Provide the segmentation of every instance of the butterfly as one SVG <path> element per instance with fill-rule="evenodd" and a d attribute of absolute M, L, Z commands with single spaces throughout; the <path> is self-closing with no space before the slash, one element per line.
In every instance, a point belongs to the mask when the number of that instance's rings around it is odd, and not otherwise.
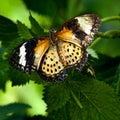
<path fill-rule="evenodd" d="M 42 36 L 34 38 L 23 43 L 16 48 L 12 53 L 9 60 L 10 65 L 14 67 L 27 73 L 31 73 L 33 71 L 37 72 L 43 80 L 46 80 L 52 82 L 60 82 L 64 80 L 68 75 L 66 71 L 68 68 L 72 67 L 80 71 L 81 71 L 86 62 L 87 62 L 88 54 L 86 48 L 90 45 L 93 40 L 95 34 L 98 30 L 100 26 L 100 19 L 97 15 L 93 14 L 87 14 L 79 16 L 73 18 L 66 22 L 59 28 L 55 31 L 51 29 L 50 28 L 49 36 Z"/>

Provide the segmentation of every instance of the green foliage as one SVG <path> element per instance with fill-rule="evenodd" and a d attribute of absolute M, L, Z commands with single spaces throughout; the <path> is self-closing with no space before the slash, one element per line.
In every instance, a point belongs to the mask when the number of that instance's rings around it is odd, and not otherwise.
<path fill-rule="evenodd" d="M 117 69 L 115 78 L 117 82 L 116 89 L 117 94 L 120 95 L 120 63 Z"/>
<path fill-rule="evenodd" d="M 8 63 L 7 65 L 8 61 L 6 60 L 4 60 L 0 58 L 0 89 L 6 90 L 5 89 L 5 84 L 8 79 L 9 79 L 8 75 L 5 74 L 8 72 L 9 68 L 8 67 Z"/>
<path fill-rule="evenodd" d="M 17 23 L 18 33 L 22 40 L 23 39 L 31 39 L 32 37 L 32 36 L 29 30 L 24 24 L 19 21 L 17 21 Z"/>
<path fill-rule="evenodd" d="M 93 49 L 89 48 L 88 47 L 87 51 L 89 55 L 90 55 L 94 58 L 98 59 L 98 55 L 97 54 Z"/>
<path fill-rule="evenodd" d="M 17 37 L 18 36 L 17 32 L 17 28 L 16 24 L 12 22 L 12 21 L 7 18 L 4 17 L 0 15 L 0 39 L 3 40 L 4 45 L 7 45 L 8 41 Z"/>
<path fill-rule="evenodd" d="M 56 120 L 120 120 L 120 67 L 120 52 L 119 43 L 120 33 L 119 26 L 120 24 L 115 22 L 120 20 L 120 16 L 113 16 L 102 19 L 102 23 L 100 31 L 96 36 L 96 38 L 93 43 L 88 50 L 90 55 L 88 61 L 93 67 L 95 71 L 95 77 L 91 76 L 87 71 L 87 67 L 85 66 L 81 73 L 80 73 L 75 70 L 69 70 L 69 75 L 67 79 L 63 82 L 59 84 L 53 84 L 47 83 L 42 81 L 37 74 L 33 73 L 30 75 L 14 69 L 9 66 L 8 62 L 10 54 L 15 47 L 24 41 L 36 36 L 46 34 L 35 18 L 30 14 L 29 19 L 31 26 L 30 30 L 23 22 L 18 20 L 16 24 L 9 19 L 2 16 L 0 16 L 0 39 L 2 43 L 0 47 L 0 89 L 5 90 L 5 87 L 7 80 L 11 80 L 13 86 L 19 85 L 23 85 L 32 80 L 37 83 L 44 85 L 44 94 L 43 98 L 47 105 L 47 110 L 48 114 L 47 117 L 39 116 L 40 115 L 31 117 L 26 114 L 26 109 L 29 109 L 29 106 L 25 104 L 19 104 L 15 103 L 4 106 L 0 106 L 0 119 L 10 119 L 8 120 L 17 119 L 21 119 L 19 120 L 28 119 Z M 48 0 L 48 3 L 43 1 L 37 0 L 31 1 L 24 0 L 28 9 L 38 12 L 43 15 L 48 16 L 52 18 L 52 26 L 58 26 L 69 18 L 78 15 L 78 14 L 90 12 L 99 13 L 100 16 L 107 16 L 108 14 L 106 7 L 103 0 L 99 1 L 92 0 L 92 2 L 87 0 L 81 1 L 77 0 L 63 1 L 65 0 L 60 1 Z M 113 13 L 115 13 L 116 6 L 112 6 Z M 115 0 L 117 5 L 120 1 Z M 112 15 L 112 12 L 109 12 L 109 15 Z M 29 91 L 24 91 L 26 92 L 30 95 Z M 96 5 L 98 7 L 92 7 Z M 99 8 L 102 6 L 104 8 Z M 102 14 L 102 9 L 104 11 Z M 99 4 L 103 4 L 100 6 Z"/>
<path fill-rule="evenodd" d="M 65 83 L 60 83 L 62 84 L 55 84 L 50 86 L 46 86 L 45 93 L 45 97 L 48 107 L 52 108 L 50 109 L 47 110 L 50 111 L 56 110 L 62 107 L 63 106 L 69 101 L 70 97 L 70 91 L 66 85 Z"/>
<path fill-rule="evenodd" d="M 41 34 L 42 36 L 44 33 L 44 31 L 43 30 L 38 23 L 32 16 L 30 12 L 30 14 L 29 18 L 31 25 L 31 31 L 37 36 Z"/>
<path fill-rule="evenodd" d="M 17 70 L 10 67 L 8 71 L 8 76 L 10 76 L 10 79 L 13 80 L 12 83 L 13 86 L 18 85 L 23 85 L 27 83 L 27 81 L 28 83 L 30 79 L 30 75 L 28 74 L 23 73 L 25 72 L 20 72 Z"/>
<path fill-rule="evenodd" d="M 61 102 L 57 102 L 57 105 L 55 106 L 56 103 L 54 95 L 56 93 L 54 93 L 50 91 L 46 93 L 48 98 L 47 99 L 45 99 L 48 104 L 48 109 L 49 113 L 48 117 L 52 118 L 52 120 L 75 120 L 114 120 L 112 119 L 119 120 L 120 118 L 119 114 L 120 112 L 120 105 L 118 104 L 120 101 L 119 102 L 119 97 L 116 95 L 115 94 L 113 89 L 109 86 L 104 83 L 94 79 L 89 76 L 83 75 L 78 75 L 81 77 L 79 77 L 76 82 L 76 79 L 72 77 L 72 79 L 68 81 L 67 80 L 66 82 L 66 86 L 68 90 L 73 92 L 77 98 L 81 103 L 83 107 L 83 108 L 80 107 L 74 98 L 75 97 L 71 94 L 69 94 L 70 98 L 69 97 L 69 101 L 67 101 L 65 105 L 58 109 L 57 106 L 58 106 L 62 103 Z M 58 97 L 57 99 L 63 99 L 61 98 L 62 96 L 62 92 L 60 97 L 58 94 L 57 98 Z M 58 89 L 58 85 L 55 85 L 51 87 Z M 51 94 L 52 96 L 48 96 Z M 52 98 L 49 99 L 49 97 L 50 97 Z M 70 83 L 68 84 L 67 82 L 68 82 Z M 66 90 L 65 88 L 64 91 Z M 63 100 L 64 102 L 64 99 Z"/>
<path fill-rule="evenodd" d="M 25 104 L 19 103 L 15 103 L 13 104 L 9 104 L 4 106 L 0 106 L 0 119 L 3 120 L 14 120 L 12 119 L 17 120 L 23 120 L 25 117 L 26 113 L 26 109 L 30 108 L 30 106 Z"/>

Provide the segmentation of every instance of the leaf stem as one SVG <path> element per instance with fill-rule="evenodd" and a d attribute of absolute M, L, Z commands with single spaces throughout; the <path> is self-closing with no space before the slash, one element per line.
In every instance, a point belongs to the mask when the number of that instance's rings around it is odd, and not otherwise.
<path fill-rule="evenodd" d="M 102 19 L 101 22 L 104 23 L 110 21 L 116 20 L 120 20 L 120 16 L 110 16 L 112 17 L 107 17 Z"/>
<path fill-rule="evenodd" d="M 75 95 L 71 89 L 71 93 L 78 106 L 82 109 L 83 107 L 79 100 L 78 99 Z"/>

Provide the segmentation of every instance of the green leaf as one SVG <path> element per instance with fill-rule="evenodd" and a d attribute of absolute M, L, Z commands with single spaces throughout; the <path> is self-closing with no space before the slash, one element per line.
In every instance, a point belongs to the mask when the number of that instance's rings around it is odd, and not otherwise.
<path fill-rule="evenodd" d="M 37 13 L 49 15 L 54 16 L 56 12 L 56 6 L 55 1 L 51 0 L 48 0 L 46 5 L 45 2 L 46 1 L 41 1 L 37 0 L 33 1 L 32 0 L 26 1 L 28 0 L 24 0 L 24 2 L 29 10 L 32 10 L 37 12 Z"/>
<path fill-rule="evenodd" d="M 38 22 L 33 18 L 31 14 L 30 14 L 29 18 L 31 25 L 31 30 L 34 34 L 38 36 L 43 34 L 44 32 L 44 31 L 40 26 Z"/>
<path fill-rule="evenodd" d="M 67 103 L 70 97 L 70 91 L 69 90 L 64 83 L 62 84 L 55 84 L 50 86 L 46 86 L 45 94 L 45 98 L 44 98 L 48 106 L 48 111 L 58 110 L 56 109 L 60 108 L 66 104 L 66 101 Z"/>
<path fill-rule="evenodd" d="M 80 118 L 80 120 L 87 120 L 89 117 L 89 120 L 108 120 L 106 119 L 111 120 L 116 119 L 114 120 L 119 120 L 120 118 L 119 113 L 120 115 L 120 104 L 119 97 L 115 94 L 114 90 L 103 82 L 101 82 L 97 80 L 93 80 L 88 78 L 88 80 L 83 79 L 83 80 L 79 82 L 74 81 L 70 84 L 72 84 L 74 88 L 72 89 L 76 88 L 80 90 L 79 96 L 80 95 L 81 97 L 79 98 L 83 106 L 83 109 L 80 109 L 73 101 L 70 105 L 70 117 L 73 118 L 73 116 L 76 116 L 76 119 L 77 120 L 77 118 Z M 76 108 L 76 112 L 75 110 L 73 113 L 72 108 Z"/>
<path fill-rule="evenodd" d="M 120 42 L 119 37 L 117 38 L 100 38 L 96 39 L 96 41 L 92 44 L 92 48 L 97 52 L 99 53 L 103 53 L 108 56 L 113 57 L 119 57 L 120 55 L 120 46 L 119 48 Z"/>
<path fill-rule="evenodd" d="M 103 81 L 115 88 L 116 84 L 115 86 L 117 80 L 115 80 L 116 71 L 118 67 L 120 59 L 118 58 L 120 57 L 116 58 L 112 58 L 104 55 L 100 55 L 99 53 L 99 59 L 95 59 L 95 60 L 91 62 L 93 62 L 92 65 L 94 69 L 96 78 L 101 81 Z"/>
<path fill-rule="evenodd" d="M 87 50 L 88 54 L 89 54 L 94 58 L 98 59 L 98 56 L 96 52 L 94 52 L 96 51 L 90 48 L 87 48 Z"/>
<path fill-rule="evenodd" d="M 8 72 L 9 77 L 12 82 L 12 84 L 13 86 L 18 85 L 23 85 L 27 83 L 28 81 L 29 83 L 30 78 L 31 78 L 29 74 L 26 73 L 15 69 L 10 67 L 9 71 Z"/>
<path fill-rule="evenodd" d="M 3 105 L 5 106 L 0 106 L 0 119 L 3 120 L 9 120 L 7 119 L 12 120 L 14 119 L 19 120 L 17 119 L 22 120 L 23 120 L 25 116 L 26 110 L 26 109 L 30 108 L 30 106 L 26 104 L 20 103 L 12 103 L 14 104 Z"/>
<path fill-rule="evenodd" d="M 26 39 L 27 40 L 32 38 L 33 37 L 30 32 L 28 28 L 22 23 L 19 21 L 17 21 L 18 32 L 20 37 L 22 38 L 20 39 Z"/>
<path fill-rule="evenodd" d="M 4 45 L 8 45 L 8 43 L 11 42 L 9 41 L 18 37 L 17 28 L 16 24 L 14 23 L 9 19 L 0 15 L 0 38 L 3 42 Z"/>
<path fill-rule="evenodd" d="M 114 89 L 113 89 L 109 86 L 103 82 L 101 82 L 92 78 L 89 75 L 87 78 L 87 75 L 79 75 L 79 78 L 76 79 L 75 77 L 71 76 L 68 82 L 65 82 L 63 85 L 66 84 L 66 87 L 61 87 L 63 86 L 59 87 L 57 85 L 56 89 L 53 85 L 54 89 L 51 94 L 51 96 L 49 95 L 52 99 L 49 99 L 49 103 L 47 100 L 48 106 L 48 113 L 49 111 L 48 117 L 52 119 L 53 120 L 80 120 L 115 120 L 113 119 L 118 120 L 120 119 L 119 113 L 120 115 L 120 104 L 119 97 L 115 94 Z M 74 93 L 76 97 L 79 101 L 83 107 L 81 108 L 78 104 L 77 102 L 72 95 L 72 93 L 70 97 L 68 102 L 68 99 L 65 104 L 58 108 L 56 106 L 58 105 L 59 106 L 61 102 L 61 99 L 65 99 L 66 96 L 62 97 L 62 94 L 64 94 L 64 92 L 60 93 L 59 89 L 62 89 L 62 91 L 70 90 Z M 51 90 L 49 87 L 47 89 Z M 53 95 L 53 99 L 52 97 Z"/>
<path fill-rule="evenodd" d="M 61 108 L 56 111 L 53 111 L 49 113 L 47 117 L 48 119 L 49 120 L 71 120 L 70 116 L 69 118 L 69 114 L 68 110 L 69 106 L 67 103 L 67 105 Z M 73 119 L 76 120 L 80 120 L 78 119 Z M 76 108 L 71 108 L 74 109 Z"/>

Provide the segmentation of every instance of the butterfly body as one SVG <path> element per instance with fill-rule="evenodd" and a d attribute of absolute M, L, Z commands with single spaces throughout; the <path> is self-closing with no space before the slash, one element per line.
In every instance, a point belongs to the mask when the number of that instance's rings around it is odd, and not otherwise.
<path fill-rule="evenodd" d="M 10 64 L 16 68 L 23 71 L 30 73 L 35 70 L 44 80 L 52 81 L 50 82 L 59 82 L 63 80 L 67 77 L 66 69 L 71 68 L 69 67 L 74 67 L 80 71 L 81 71 L 87 60 L 88 56 L 88 54 L 86 50 L 87 48 L 91 43 L 93 39 L 95 33 L 97 32 L 100 25 L 100 21 L 99 17 L 93 14 L 87 14 L 85 15 L 76 17 L 63 24 L 56 32 L 52 30 L 50 30 L 50 36 L 41 36 L 39 37 L 25 42 L 16 48 L 13 52 L 10 58 Z"/>

